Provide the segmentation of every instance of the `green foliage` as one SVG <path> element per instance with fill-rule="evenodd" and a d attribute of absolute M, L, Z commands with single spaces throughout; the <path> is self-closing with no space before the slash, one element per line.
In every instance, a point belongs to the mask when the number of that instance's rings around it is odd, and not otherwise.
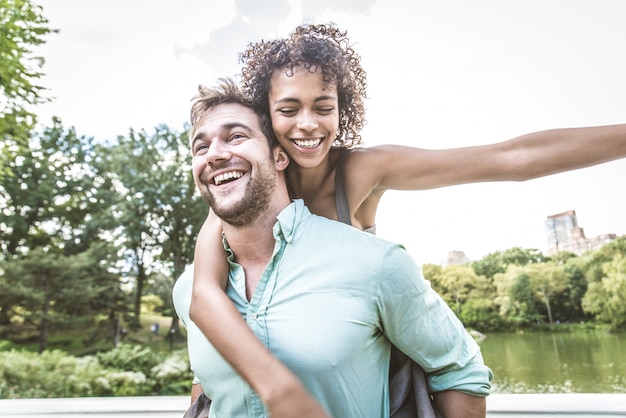
<path fill-rule="evenodd" d="M 496 274 L 505 272 L 509 265 L 521 266 L 534 263 L 539 263 L 547 261 L 548 257 L 544 256 L 538 249 L 526 249 L 515 247 L 501 252 L 494 252 L 489 254 L 482 259 L 474 262 L 471 265 L 477 275 L 484 276 L 488 278 L 493 278 Z"/>
<path fill-rule="evenodd" d="M 71 357 L 61 351 L 53 350 L 40 354 L 23 351 L 12 350 L 7 352 L 0 352 L 0 398 L 25 398 L 60 397 L 97 396 L 98 392 L 95 383 L 99 376 L 103 375 L 104 371 L 94 358 L 81 358 Z"/>
<path fill-rule="evenodd" d="M 468 328 L 477 329 L 483 332 L 502 330 L 505 326 L 498 312 L 498 307 L 493 300 L 484 298 L 470 299 L 463 305 L 460 317 L 463 324 Z"/>
<path fill-rule="evenodd" d="M 188 394 L 191 377 L 186 350 L 179 350 L 167 356 L 161 356 L 137 346 L 124 346 L 117 349 L 94 356 L 78 357 L 70 356 L 58 350 L 51 350 L 41 354 L 15 350 L 0 352 L 0 398 L 82 397 L 99 396 L 179 395 Z M 140 362 L 141 367 L 133 366 L 130 361 L 122 359 L 126 355 L 131 355 L 130 359 Z"/>
<path fill-rule="evenodd" d="M 29 140 L 27 146 L 16 150 L 15 158 L 7 164 L 11 176 L 0 178 L 0 201 L 7 204 L 1 206 L 0 245 L 6 271 L 0 270 L 0 324 L 8 324 L 18 319 L 46 326 L 57 320 L 52 317 L 60 312 L 88 316 L 105 315 L 112 328 L 128 312 L 127 297 L 120 289 L 120 280 L 134 286 L 134 326 L 138 326 L 141 297 L 151 292 L 166 301 L 164 310 L 174 315 L 171 305 L 171 285 L 192 258 L 196 235 L 209 209 L 196 192 L 189 165 L 186 134 L 173 132 L 166 127 L 158 127 L 151 138 L 142 132 L 119 138 L 116 144 L 95 143 L 92 139 L 78 136 L 73 129 L 65 130 L 56 118 L 52 127 L 44 130 Z M 45 271 L 35 266 L 39 256 L 55 261 Z M 54 299 L 64 295 L 64 301 L 79 301 L 73 305 L 56 301 L 44 301 L 50 294 Z M 18 281 L 21 272 L 27 272 L 30 279 Z M 42 349 L 45 348 L 46 331 L 42 328 Z M 72 286 L 63 287 L 65 277 Z M 151 283 L 161 283 L 147 290 Z M 45 305 L 53 308 L 44 312 Z M 82 272 L 73 266 L 82 266 Z"/>
<path fill-rule="evenodd" d="M 566 277 L 566 286 L 564 291 L 553 298 L 553 311 L 555 318 L 564 321 L 578 322 L 591 320 L 591 316 L 585 313 L 582 308 L 582 300 L 587 290 L 587 279 L 581 267 L 577 257 L 569 257 L 563 266 Z"/>
<path fill-rule="evenodd" d="M 98 360 L 104 367 L 121 371 L 141 372 L 145 375 L 149 374 L 151 369 L 157 365 L 161 360 L 159 356 L 148 347 L 143 347 L 138 345 L 120 344 L 117 347 L 106 352 L 97 354 Z"/>
<path fill-rule="evenodd" d="M 619 260 L 626 255 L 626 245 L 624 239 L 619 239 L 598 250 L 579 257 L 571 253 L 560 253 L 551 259 L 540 254 L 535 250 L 526 250 L 518 248 L 491 254 L 469 266 L 440 266 L 427 264 L 422 267 L 425 276 L 466 326 L 483 331 L 515 329 L 532 327 L 542 323 L 548 324 L 586 321 L 592 318 L 615 328 L 625 325 L 622 301 L 626 299 L 622 289 L 623 271 Z M 476 274 L 483 271 L 487 276 Z"/>
<path fill-rule="evenodd" d="M 166 126 L 159 126 L 151 136 L 144 131 L 130 131 L 129 136 L 119 136 L 116 142 L 100 155 L 99 165 L 105 167 L 109 178 L 116 186 L 117 195 L 111 206 L 111 212 L 118 227 L 114 233 L 122 245 L 124 257 L 131 266 L 129 273 L 135 283 L 134 296 L 134 320 L 139 323 L 141 299 L 152 275 L 159 274 L 164 268 L 170 271 L 173 277 L 178 277 L 191 261 L 197 233 L 208 213 L 208 208 L 196 192 L 190 168 L 190 161 L 186 134 L 174 132 Z M 150 262 L 155 259 L 161 263 Z"/>
<path fill-rule="evenodd" d="M 63 255 L 40 249 L 33 250 L 24 257 L 0 264 L 5 272 L 0 278 L 0 289 L 2 293 L 3 310 L 19 308 L 19 315 L 25 323 L 35 326 L 39 333 L 40 352 L 47 348 L 48 334 L 52 331 L 89 322 L 99 314 L 108 314 L 124 296 L 115 276 L 108 271 L 108 265 L 102 261 L 98 254 L 106 247 L 92 246 L 87 251 L 74 255 Z"/>
<path fill-rule="evenodd" d="M 147 295 L 143 295 L 141 299 L 142 313 L 155 313 L 159 311 L 163 306 L 163 300 L 158 296 L 154 294 Z"/>
<path fill-rule="evenodd" d="M 43 16 L 41 7 L 28 0 L 0 0 L 0 95 L 1 99 L 0 104 L 0 179 L 10 174 L 6 171 L 6 162 L 12 161 L 16 152 L 26 144 L 30 130 L 34 126 L 36 119 L 29 106 L 38 104 L 48 100 L 42 96 L 43 87 L 35 83 L 42 76 L 41 69 L 44 63 L 43 58 L 33 55 L 34 47 L 43 44 L 47 35 L 57 31 L 47 28 L 48 20 Z"/>
<path fill-rule="evenodd" d="M 545 305 L 549 323 L 553 324 L 553 319 L 551 303 L 553 297 L 564 292 L 567 287 L 567 277 L 562 266 L 549 261 L 545 263 L 539 263 L 526 266 L 525 270 L 530 277 L 531 287 L 536 298 Z"/>
<path fill-rule="evenodd" d="M 522 327 L 530 325 L 539 321 L 541 317 L 538 312 L 536 300 L 533 295 L 530 278 L 528 274 L 519 266 L 509 266 L 505 273 L 498 274 L 494 277 L 494 281 L 497 291 L 496 303 L 500 306 L 500 314 L 504 320 L 510 323 L 515 327 Z"/>
<path fill-rule="evenodd" d="M 37 247 L 73 255 L 84 250 L 95 240 L 101 240 L 104 231 L 113 228 L 102 222 L 102 212 L 106 213 L 111 201 L 111 183 L 100 172 L 104 169 L 91 164 L 96 157 L 97 149 L 92 139 L 78 136 L 74 130 L 65 130 L 56 118 L 52 127 L 45 129 L 28 140 L 27 145 L 17 150 L 12 160 L 6 163 L 10 176 L 0 178 L 0 200 L 5 203 L 2 208 L 3 219 L 0 223 L 0 245 L 4 257 L 8 259 L 22 256 Z"/>
<path fill-rule="evenodd" d="M 596 281 L 589 284 L 589 288 L 582 302 L 584 310 L 594 315 L 597 320 L 611 324 L 612 327 L 618 328 L 626 324 L 626 256 L 619 254 L 610 261 L 603 263 L 603 277 L 600 281 Z"/>

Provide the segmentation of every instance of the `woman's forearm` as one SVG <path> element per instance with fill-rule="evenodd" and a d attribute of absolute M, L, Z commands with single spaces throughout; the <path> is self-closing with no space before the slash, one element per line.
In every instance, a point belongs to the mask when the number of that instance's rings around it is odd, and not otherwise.
<path fill-rule="evenodd" d="M 202 228 L 197 240 L 194 261 L 194 276 L 190 317 L 220 354 L 253 389 L 259 396 L 274 417 L 291 417 L 301 416 L 321 418 L 327 416 L 323 409 L 308 393 L 297 377 L 272 354 L 252 332 L 230 299 L 225 292 L 229 269 L 221 237 L 221 223 L 215 215 L 210 215 Z"/>

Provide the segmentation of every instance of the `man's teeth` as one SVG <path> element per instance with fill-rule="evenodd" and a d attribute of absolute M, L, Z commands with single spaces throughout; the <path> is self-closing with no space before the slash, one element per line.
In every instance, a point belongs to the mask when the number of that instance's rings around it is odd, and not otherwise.
<path fill-rule="evenodd" d="M 299 147 L 304 148 L 314 148 L 318 146 L 321 142 L 323 138 L 316 138 L 314 139 L 294 139 L 294 143 Z"/>
<path fill-rule="evenodd" d="M 229 172 L 218 175 L 214 177 L 214 181 L 215 185 L 219 185 L 224 182 L 235 179 L 237 179 L 243 176 L 243 173 L 239 171 L 235 171 L 233 172 Z"/>

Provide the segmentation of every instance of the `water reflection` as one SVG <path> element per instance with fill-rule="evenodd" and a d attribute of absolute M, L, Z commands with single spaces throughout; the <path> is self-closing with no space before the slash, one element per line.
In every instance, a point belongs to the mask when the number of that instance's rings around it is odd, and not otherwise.
<path fill-rule="evenodd" d="M 490 334 L 481 344 L 484 360 L 494 370 L 495 377 L 493 383 L 494 393 L 626 393 L 626 334 L 611 334 L 599 331 L 563 333 L 541 332 L 509 333 Z"/>

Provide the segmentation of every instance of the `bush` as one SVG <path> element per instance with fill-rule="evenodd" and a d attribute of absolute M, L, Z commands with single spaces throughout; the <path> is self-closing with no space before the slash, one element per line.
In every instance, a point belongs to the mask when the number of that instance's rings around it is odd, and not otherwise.
<path fill-rule="evenodd" d="M 92 356 L 74 357 L 57 350 L 47 351 L 39 354 L 23 350 L 13 350 L 0 352 L 0 399 L 19 398 L 44 398 L 106 396 L 146 396 L 158 394 L 167 395 L 188 395 L 192 379 L 186 350 L 180 350 L 162 358 L 149 349 L 139 346 L 121 345 L 115 349 Z"/>
<path fill-rule="evenodd" d="M 145 375 L 149 374 L 152 368 L 158 364 L 163 360 L 161 356 L 157 354 L 147 347 L 143 347 L 139 345 L 119 344 L 117 347 L 105 352 L 96 354 L 99 361 L 102 366 L 109 369 L 115 369 L 121 371 L 128 371 L 141 372 Z"/>
<path fill-rule="evenodd" d="M 104 372 L 95 358 L 77 358 L 69 356 L 58 350 L 49 351 L 39 354 L 26 351 L 11 350 L 6 352 L 0 352 L 0 398 L 28 398 L 98 396 L 94 392 L 91 383 L 95 378 Z"/>

